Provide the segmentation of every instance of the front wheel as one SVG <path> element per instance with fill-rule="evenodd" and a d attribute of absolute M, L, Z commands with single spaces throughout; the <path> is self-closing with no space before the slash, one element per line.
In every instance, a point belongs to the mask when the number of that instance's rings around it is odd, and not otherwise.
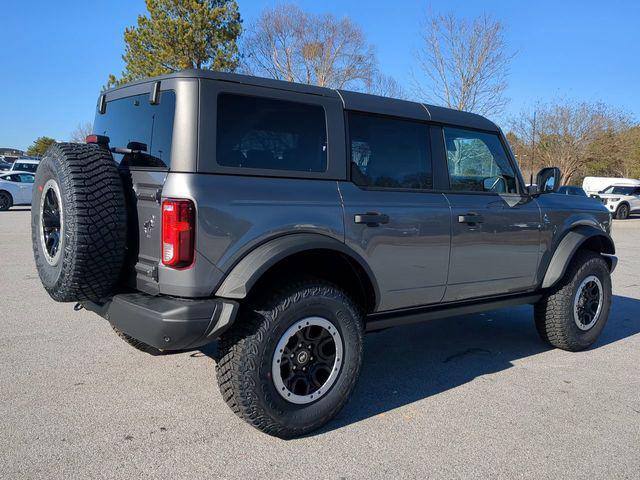
<path fill-rule="evenodd" d="M 630 206 L 624 203 L 617 208 L 615 218 L 618 219 L 626 219 L 628 218 L 630 213 Z"/>
<path fill-rule="evenodd" d="M 611 304 L 611 281 L 609 269 L 606 261 L 599 253 L 591 251 L 580 251 L 574 257 L 559 285 L 536 304 L 534 310 L 536 327 L 542 339 L 554 347 L 570 351 L 578 351 L 586 349 L 596 341 L 607 321 Z"/>
<path fill-rule="evenodd" d="M 0 211 L 5 211 L 9 210 L 12 206 L 13 205 L 13 201 L 12 197 L 8 192 L 4 191 L 0 191 Z"/>
<path fill-rule="evenodd" d="M 349 398 L 358 377 L 362 360 L 363 336 L 362 316 L 360 310 L 348 294 L 332 284 L 317 279 L 295 283 L 281 290 L 273 292 L 242 311 L 233 328 L 220 339 L 220 357 L 217 367 L 218 384 L 225 401 L 238 416 L 264 432 L 284 439 L 306 434 L 322 426 L 337 414 Z"/>

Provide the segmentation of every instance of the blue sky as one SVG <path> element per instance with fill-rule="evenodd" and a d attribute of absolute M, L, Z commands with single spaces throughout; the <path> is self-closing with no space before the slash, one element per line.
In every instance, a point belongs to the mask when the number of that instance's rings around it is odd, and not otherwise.
<path fill-rule="evenodd" d="M 494 119 L 500 123 L 540 100 L 564 97 L 591 101 L 600 100 L 623 109 L 640 121 L 640 1 L 582 1 L 540 0 L 533 2 L 502 1 L 418 0 L 292 0 L 306 10 L 350 17 L 362 27 L 370 42 L 375 45 L 382 69 L 404 85 L 409 85 L 414 52 L 418 46 L 421 23 L 429 6 L 435 12 L 452 12 L 461 16 L 474 16 L 485 12 L 503 21 L 507 27 L 506 38 L 511 48 L 518 52 L 512 63 L 507 94 L 511 100 L 503 118 Z M 138 14 L 145 11 L 144 0 L 116 0 L 85 2 L 65 0 L 29 0 L 20 2 L 5 2 L 2 8 L 2 40 L 0 44 L 0 147 L 26 148 L 37 136 L 46 135 L 65 141 L 79 122 L 92 121 L 96 99 L 109 74 L 122 71 L 123 31 L 126 26 L 134 25 Z M 240 10 L 245 22 L 251 22 L 263 8 L 282 2 L 275 0 L 239 0 Z"/>

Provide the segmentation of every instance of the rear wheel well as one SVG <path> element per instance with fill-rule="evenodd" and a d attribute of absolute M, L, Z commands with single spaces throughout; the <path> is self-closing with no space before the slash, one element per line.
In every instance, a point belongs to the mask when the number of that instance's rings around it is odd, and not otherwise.
<path fill-rule="evenodd" d="M 281 260 L 269 268 L 252 287 L 248 293 L 247 298 L 253 297 L 277 284 L 288 283 L 290 279 L 304 277 L 312 277 L 322 279 L 334 284 L 350 294 L 354 301 L 358 303 L 366 314 L 375 310 L 376 300 L 375 288 L 363 267 L 355 260 L 347 255 L 337 251 L 326 249 L 314 249 L 293 254 Z"/>

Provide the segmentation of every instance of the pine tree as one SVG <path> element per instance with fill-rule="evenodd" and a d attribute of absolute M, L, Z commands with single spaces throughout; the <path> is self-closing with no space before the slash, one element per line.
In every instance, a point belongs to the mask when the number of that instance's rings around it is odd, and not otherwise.
<path fill-rule="evenodd" d="M 235 70 L 239 62 L 237 40 L 242 30 L 241 20 L 236 0 L 145 0 L 148 14 L 138 16 L 137 25 L 125 29 L 124 36 L 126 47 L 122 57 L 126 65 L 119 79 L 113 74 L 109 76 L 108 86 L 117 85 L 141 78 L 160 75 L 191 68 L 227 71 Z"/>

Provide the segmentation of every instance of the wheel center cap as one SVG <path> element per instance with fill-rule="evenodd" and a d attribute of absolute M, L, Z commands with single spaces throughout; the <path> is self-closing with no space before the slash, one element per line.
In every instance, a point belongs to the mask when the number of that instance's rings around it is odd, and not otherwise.
<path fill-rule="evenodd" d="M 303 350 L 304 351 L 301 351 L 297 354 L 296 359 L 299 364 L 303 365 L 307 363 L 309 359 L 309 354 L 308 352 Z"/>

